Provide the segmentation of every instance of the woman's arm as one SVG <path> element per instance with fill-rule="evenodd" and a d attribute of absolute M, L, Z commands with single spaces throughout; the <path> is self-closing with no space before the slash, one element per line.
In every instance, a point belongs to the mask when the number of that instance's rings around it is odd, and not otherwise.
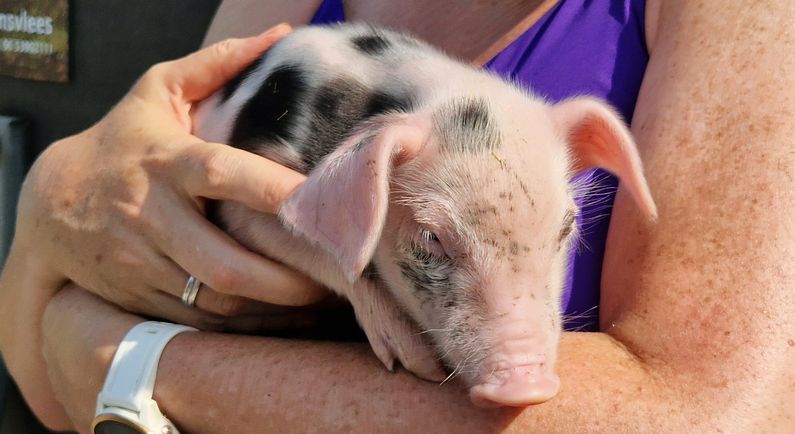
<path fill-rule="evenodd" d="M 194 433 L 245 432 L 312 432 L 320 427 L 329 432 L 486 432 L 508 427 L 518 429 L 533 426 L 544 432 L 556 429 L 572 432 L 583 427 L 582 419 L 566 417 L 574 409 L 612 413 L 617 388 L 615 378 L 622 376 L 626 382 L 641 383 L 646 375 L 606 337 L 593 334 L 570 333 L 565 336 L 562 345 L 561 375 L 565 378 L 589 377 L 596 368 L 601 372 L 599 377 L 566 386 L 560 395 L 544 405 L 523 409 L 484 410 L 473 407 L 465 391 L 455 384 L 439 385 L 420 380 L 403 370 L 392 373 L 385 371 L 366 344 L 299 341 L 205 333 L 186 333 L 177 336 L 167 345 L 160 362 L 154 395 L 162 411 L 184 431 Z M 85 291 L 72 287 L 62 291 L 53 298 L 45 314 L 45 355 L 59 400 L 64 402 L 76 428 L 85 431 L 90 426 L 97 394 L 100 390 L 117 345 L 129 329 L 142 320 L 105 303 Z M 632 411 L 614 416 L 611 423 L 637 427 L 636 420 L 647 422 L 649 407 L 635 404 Z M 608 368 L 599 368 L 583 360 L 601 360 Z"/>
<path fill-rule="evenodd" d="M 624 195 L 619 194 L 612 218 L 603 274 L 602 329 L 619 341 L 660 380 L 675 386 L 680 416 L 736 431 L 770 431 L 774 419 L 780 429 L 795 426 L 795 373 L 795 217 L 795 2 L 722 2 L 671 0 L 648 3 L 660 15 L 649 29 L 651 57 L 633 123 L 633 132 L 641 146 L 647 177 L 660 209 L 660 222 L 650 231 Z"/>
<path fill-rule="evenodd" d="M 305 431 L 324 426 L 331 430 L 394 431 L 533 430 L 541 432 L 589 430 L 606 431 L 782 431 L 793 425 L 795 346 L 795 223 L 791 216 L 795 201 L 795 5 L 783 2 L 720 2 L 670 0 L 660 6 L 658 20 L 649 22 L 651 58 L 632 128 L 643 150 L 647 176 L 660 209 L 659 224 L 645 224 L 621 192 L 616 202 L 605 267 L 602 306 L 603 334 L 564 333 L 558 366 L 563 385 L 559 396 L 544 404 L 519 410 L 484 411 L 471 408 L 462 389 L 418 381 L 406 373 L 386 374 L 364 345 L 297 342 L 221 335 L 189 334 L 179 336 L 164 351 L 156 393 L 163 410 L 189 432 Z M 656 11 L 656 2 L 649 1 L 649 11 Z"/>

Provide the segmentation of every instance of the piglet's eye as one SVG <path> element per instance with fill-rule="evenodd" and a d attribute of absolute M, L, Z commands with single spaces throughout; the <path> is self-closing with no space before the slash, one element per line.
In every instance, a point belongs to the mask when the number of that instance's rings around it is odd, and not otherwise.
<path fill-rule="evenodd" d="M 432 232 L 424 228 L 420 230 L 420 235 L 423 240 L 427 242 L 439 242 L 439 240 L 437 236 Z"/>
<path fill-rule="evenodd" d="M 417 244 L 422 250 L 434 257 L 442 258 L 447 256 L 445 250 L 436 234 L 429 230 L 421 227 L 419 230 Z"/>

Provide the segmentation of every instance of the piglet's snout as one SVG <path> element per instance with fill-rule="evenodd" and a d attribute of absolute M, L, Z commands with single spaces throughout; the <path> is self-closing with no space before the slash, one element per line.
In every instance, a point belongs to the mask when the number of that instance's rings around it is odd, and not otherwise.
<path fill-rule="evenodd" d="M 470 398 L 474 404 L 485 408 L 504 406 L 523 406 L 541 403 L 552 398 L 559 390 L 560 380 L 546 360 L 545 355 L 537 355 L 534 362 L 524 363 L 509 362 L 495 365 L 490 368 L 487 364 L 481 372 L 479 383 L 470 388 Z"/>
<path fill-rule="evenodd" d="M 476 377 L 470 388 L 470 396 L 474 404 L 484 407 L 511 406 L 523 406 L 541 403 L 550 399 L 557 394 L 561 382 L 555 372 L 559 331 L 552 329 L 547 320 L 549 313 L 545 312 L 542 305 L 523 297 L 519 299 L 513 299 L 510 308 L 504 303 L 497 303 L 504 313 L 492 321 L 492 325 L 487 332 L 491 344 L 486 357 L 478 368 Z"/>

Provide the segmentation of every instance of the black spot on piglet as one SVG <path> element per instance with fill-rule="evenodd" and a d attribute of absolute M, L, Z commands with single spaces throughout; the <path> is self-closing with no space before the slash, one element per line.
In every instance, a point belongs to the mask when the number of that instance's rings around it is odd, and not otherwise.
<path fill-rule="evenodd" d="M 309 171 L 323 158 L 345 140 L 361 122 L 386 112 L 407 110 L 411 105 L 409 97 L 391 95 L 382 91 L 374 91 L 367 84 L 350 77 L 341 77 L 327 82 L 320 86 L 311 102 L 311 113 L 309 127 L 312 136 L 308 139 L 309 145 L 303 148 L 302 162 Z"/>
<path fill-rule="evenodd" d="M 247 66 L 244 70 L 231 80 L 227 84 L 223 89 L 221 102 L 226 102 L 237 89 L 243 81 L 251 75 L 264 61 L 267 55 L 267 52 Z"/>
<path fill-rule="evenodd" d="M 364 112 L 364 117 L 368 118 L 391 111 L 408 112 L 412 107 L 412 101 L 407 97 L 401 97 L 378 91 L 376 91 L 368 99 Z"/>
<path fill-rule="evenodd" d="M 387 39 L 380 35 L 376 34 L 370 34 L 366 35 L 358 36 L 352 39 L 352 42 L 357 49 L 366 54 L 375 56 L 384 52 L 392 44 Z"/>
<path fill-rule="evenodd" d="M 474 153 L 497 149 L 501 146 L 501 138 L 500 131 L 489 109 L 487 101 L 482 98 L 460 98 L 452 100 L 434 113 L 434 129 L 440 141 L 440 147 L 444 150 L 456 153 L 465 152 Z"/>
<path fill-rule="evenodd" d="M 230 139 L 230 145 L 247 150 L 252 151 L 266 143 L 277 143 L 278 138 L 289 142 L 293 137 L 292 129 L 299 111 L 300 103 L 307 91 L 306 77 L 301 68 L 295 65 L 283 65 L 274 69 L 252 98 L 243 106 L 238 115 Z"/>

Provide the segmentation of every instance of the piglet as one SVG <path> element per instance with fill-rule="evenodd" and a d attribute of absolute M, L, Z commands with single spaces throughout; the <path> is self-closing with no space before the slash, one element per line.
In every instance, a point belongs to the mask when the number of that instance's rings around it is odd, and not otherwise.
<path fill-rule="evenodd" d="M 439 362 L 467 385 L 472 402 L 482 406 L 521 406 L 543 402 L 556 395 L 560 383 L 554 369 L 561 326 L 560 302 L 567 252 L 576 234 L 575 188 L 569 182 L 573 174 L 590 167 L 600 166 L 618 175 L 642 211 L 651 219 L 657 214 L 634 143 L 626 127 L 610 107 L 592 98 L 580 97 L 550 105 L 527 90 L 453 60 L 428 45 L 403 34 L 361 24 L 301 28 L 286 37 L 223 89 L 204 102 L 195 112 L 196 134 L 208 141 L 223 142 L 258 154 L 309 175 L 280 208 L 278 217 L 258 213 L 236 203 L 219 203 L 218 223 L 246 247 L 302 271 L 349 300 L 376 356 L 391 370 L 395 359 L 421 378 L 440 380 L 446 376 Z"/>

